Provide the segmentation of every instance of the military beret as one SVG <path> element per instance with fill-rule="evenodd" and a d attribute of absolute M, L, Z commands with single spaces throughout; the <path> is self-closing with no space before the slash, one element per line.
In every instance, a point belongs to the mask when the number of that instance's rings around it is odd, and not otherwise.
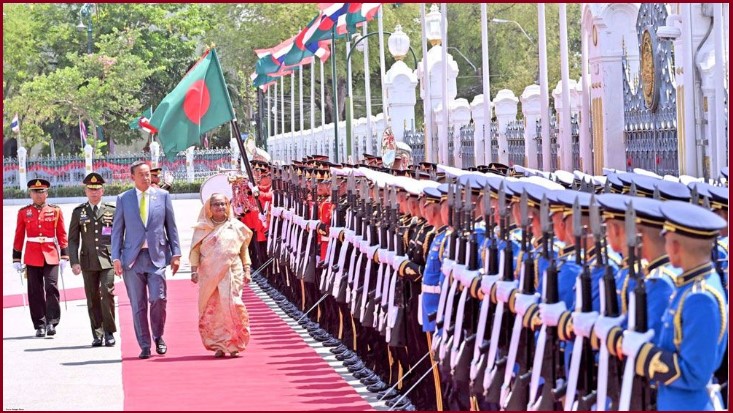
<path fill-rule="evenodd" d="M 27 185 L 28 189 L 29 189 L 41 192 L 41 191 L 46 190 L 51 186 L 50 182 L 44 179 L 42 179 L 37 178 L 29 181 L 28 181 Z"/>
<path fill-rule="evenodd" d="M 665 218 L 664 231 L 669 232 L 673 232 L 686 237 L 701 239 L 715 238 L 719 233 L 719 231 L 727 226 L 726 221 L 716 214 L 702 207 L 681 201 L 667 201 L 662 203 L 661 211 Z"/>
<path fill-rule="evenodd" d="M 98 173 L 92 172 L 83 179 L 83 183 L 87 188 L 94 189 L 102 188 L 105 182 L 102 176 Z"/>

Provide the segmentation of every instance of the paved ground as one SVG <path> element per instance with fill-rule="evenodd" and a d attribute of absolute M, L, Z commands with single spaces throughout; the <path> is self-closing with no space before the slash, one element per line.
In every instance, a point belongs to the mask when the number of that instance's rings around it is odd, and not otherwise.
<path fill-rule="evenodd" d="M 91 337 L 85 301 L 68 301 L 68 309 L 62 304 L 61 322 L 56 337 L 35 338 L 27 307 L 3 308 L 3 410 L 122 410 L 124 397 L 122 382 L 121 335 L 115 334 L 118 342 L 115 347 L 90 348 Z M 386 410 L 384 403 L 365 390 L 364 386 L 345 369 L 325 347 L 311 338 L 295 321 L 290 319 L 253 283 L 253 289 L 281 317 L 340 374 L 376 410 Z M 19 294 L 24 290 L 19 277 L 12 267 L 12 245 L 18 209 L 27 204 L 9 205 L 5 203 L 3 210 L 3 295 Z M 192 227 L 199 214 L 201 203 L 198 199 L 177 199 L 173 202 L 183 255 L 181 272 L 173 279 L 189 277 L 190 265 L 188 258 L 193 231 Z M 49 200 L 61 207 L 67 224 L 73 209 L 81 200 L 77 199 L 71 202 L 60 200 Z M 83 287 L 83 278 L 74 276 L 68 268 L 64 277 L 66 289 Z M 123 283 L 118 279 L 117 288 L 124 289 Z"/>

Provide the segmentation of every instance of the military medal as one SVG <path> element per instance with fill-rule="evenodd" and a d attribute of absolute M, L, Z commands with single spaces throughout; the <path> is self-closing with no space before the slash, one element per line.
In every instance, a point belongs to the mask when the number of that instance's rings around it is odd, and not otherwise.
<path fill-rule="evenodd" d="M 80 217 L 80 221 L 82 222 L 84 232 L 87 232 L 87 225 L 88 219 L 87 214 L 85 209 L 82 209 Z"/>

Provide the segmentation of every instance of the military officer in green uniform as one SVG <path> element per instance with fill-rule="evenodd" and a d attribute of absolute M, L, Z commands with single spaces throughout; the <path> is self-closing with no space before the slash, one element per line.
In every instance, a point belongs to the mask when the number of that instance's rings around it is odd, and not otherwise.
<path fill-rule="evenodd" d="M 92 347 L 115 345 L 114 333 L 116 330 L 114 300 L 114 270 L 110 256 L 112 228 L 115 204 L 101 202 L 104 191 L 104 180 L 100 174 L 92 172 L 85 177 L 83 181 L 88 202 L 79 205 L 73 210 L 69 230 L 69 247 L 72 272 L 76 275 L 82 274 L 93 338 Z"/>

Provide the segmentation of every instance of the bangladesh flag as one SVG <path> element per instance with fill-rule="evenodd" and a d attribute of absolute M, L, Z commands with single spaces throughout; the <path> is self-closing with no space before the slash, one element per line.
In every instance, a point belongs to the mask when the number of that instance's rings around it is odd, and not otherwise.
<path fill-rule="evenodd" d="M 235 118 L 234 113 L 215 49 L 211 49 L 201 59 L 184 77 L 171 93 L 166 96 L 156 109 L 150 121 L 151 125 L 156 128 L 164 153 L 168 159 L 172 159 L 179 152 L 200 143 L 200 136 L 205 133 Z"/>

